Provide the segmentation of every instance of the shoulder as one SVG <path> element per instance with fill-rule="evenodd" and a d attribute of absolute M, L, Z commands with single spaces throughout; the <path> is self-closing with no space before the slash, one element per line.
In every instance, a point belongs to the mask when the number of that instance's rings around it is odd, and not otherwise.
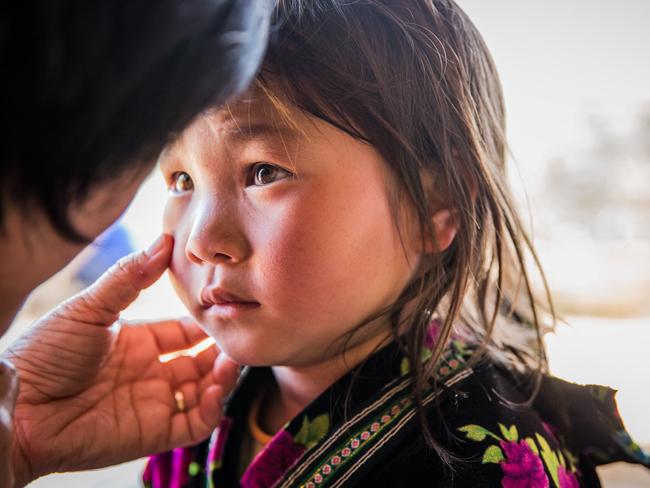
<path fill-rule="evenodd" d="M 393 456 L 378 465 L 374 476 L 387 486 L 425 479 L 435 481 L 438 486 L 471 487 L 480 486 L 524 486 L 536 488 L 553 486 L 557 487 L 600 486 L 595 470 L 596 463 L 582 451 L 569 427 L 574 413 L 569 412 L 561 396 L 566 393 L 566 389 L 553 391 L 559 384 L 555 378 L 541 377 L 542 386 L 538 394 L 533 397 L 535 377 L 515 374 L 486 360 L 456 381 L 448 381 L 438 397 L 426 406 L 427 422 L 439 451 L 434 450 L 425 443 L 419 421 L 401 431 L 401 438 L 393 447 Z"/>
<path fill-rule="evenodd" d="M 474 483 L 490 480 L 496 486 L 565 487 L 570 488 L 579 486 L 578 475 L 583 486 L 599 486 L 594 463 L 581 456 L 580 447 L 573 442 L 568 429 L 570 422 L 556 422 L 559 414 L 566 418 L 564 405 L 559 395 L 540 406 L 540 399 L 548 394 L 545 387 L 550 378 L 543 376 L 516 374 L 487 359 L 477 365 L 472 374 L 447 392 L 436 409 L 430 409 L 430 426 L 446 450 L 456 458 L 451 464 L 452 471 L 448 476 L 457 476 L 461 487 L 466 479 Z"/>

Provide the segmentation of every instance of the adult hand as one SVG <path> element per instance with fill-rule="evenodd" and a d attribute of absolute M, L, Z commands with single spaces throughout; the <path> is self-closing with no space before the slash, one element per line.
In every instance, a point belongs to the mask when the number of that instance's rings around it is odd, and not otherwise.
<path fill-rule="evenodd" d="M 0 457 L 0 486 L 12 486 L 13 480 L 13 471 L 11 463 L 11 456 L 5 455 L 11 451 L 13 426 L 12 423 L 12 416 L 14 409 L 17 390 L 17 380 L 15 370 L 11 364 L 6 361 L 0 361 L 0 453 L 3 453 Z"/>
<path fill-rule="evenodd" d="M 221 419 L 221 400 L 234 386 L 238 367 L 212 346 L 195 357 L 183 356 L 166 363 L 159 361 L 159 355 L 190 347 L 206 337 L 189 319 L 149 323 L 117 323 L 120 312 L 136 298 L 141 290 L 153 284 L 168 266 L 173 245 L 171 236 L 162 236 L 150 249 L 123 259 L 88 289 L 60 306 L 33 326 L 4 356 L 15 365 L 19 376 L 19 390 L 14 417 L 14 435 L 12 457 L 17 486 L 23 485 L 39 476 L 52 472 L 102 467 L 200 441 L 209 435 Z M 183 393 L 185 405 L 181 412 L 174 395 L 178 389 Z"/>

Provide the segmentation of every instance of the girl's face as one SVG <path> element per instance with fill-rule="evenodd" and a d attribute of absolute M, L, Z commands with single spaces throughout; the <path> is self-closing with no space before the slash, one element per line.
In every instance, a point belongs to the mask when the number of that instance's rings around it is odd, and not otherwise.
<path fill-rule="evenodd" d="M 173 285 L 189 311 L 227 354 L 242 364 L 298 366 L 317 365 L 326 358 L 342 353 L 335 342 L 365 319 L 395 301 L 419 264 L 418 235 L 408 222 L 401 222 L 401 240 L 389 204 L 390 173 L 386 164 L 373 148 L 322 121 L 292 110 L 293 127 L 284 123 L 268 102 L 260 98 L 240 101 L 229 109 L 205 114 L 186 130 L 176 143 L 161 155 L 160 166 L 170 191 L 164 218 L 165 230 L 176 238 L 170 272 Z M 386 332 L 388 321 L 384 317 L 354 336 L 347 349 L 370 342 Z"/>

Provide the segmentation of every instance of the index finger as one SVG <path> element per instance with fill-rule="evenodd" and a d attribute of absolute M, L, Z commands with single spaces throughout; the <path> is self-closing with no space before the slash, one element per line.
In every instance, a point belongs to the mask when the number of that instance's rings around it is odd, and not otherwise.
<path fill-rule="evenodd" d="M 159 279 L 168 266 L 173 246 L 173 237 L 163 234 L 148 250 L 134 253 L 120 260 L 99 278 L 96 282 L 83 292 L 69 301 L 66 305 L 69 313 L 77 313 L 81 320 L 88 323 L 92 322 L 101 325 L 109 325 L 117 319 L 121 311 L 133 302 L 142 290 L 150 286 Z"/>

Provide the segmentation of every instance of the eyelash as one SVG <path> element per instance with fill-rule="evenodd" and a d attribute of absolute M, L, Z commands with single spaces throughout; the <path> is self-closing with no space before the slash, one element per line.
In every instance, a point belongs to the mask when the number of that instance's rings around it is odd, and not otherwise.
<path fill-rule="evenodd" d="M 246 168 L 246 186 L 266 186 L 282 179 L 293 176 L 291 172 L 273 164 L 264 162 L 256 162 Z M 190 175 L 183 171 L 173 172 L 171 177 L 171 181 L 169 185 L 169 191 L 176 194 L 181 194 L 193 190 L 194 185 Z M 268 183 L 257 184 L 256 181 L 259 170 L 263 168 L 269 168 L 273 171 L 286 174 L 283 178 L 275 179 Z M 181 181 L 185 181 L 191 187 L 183 189 L 177 189 L 176 186 Z M 186 177 L 186 179 L 182 180 L 179 178 Z"/>
<path fill-rule="evenodd" d="M 282 179 L 293 176 L 293 174 L 285 169 L 270 163 L 264 162 L 258 162 L 249 166 L 246 171 L 246 186 L 266 186 Z M 285 174 L 284 178 L 275 179 L 268 183 L 257 184 L 255 183 L 258 173 L 261 168 L 270 168 L 274 171 Z"/>

